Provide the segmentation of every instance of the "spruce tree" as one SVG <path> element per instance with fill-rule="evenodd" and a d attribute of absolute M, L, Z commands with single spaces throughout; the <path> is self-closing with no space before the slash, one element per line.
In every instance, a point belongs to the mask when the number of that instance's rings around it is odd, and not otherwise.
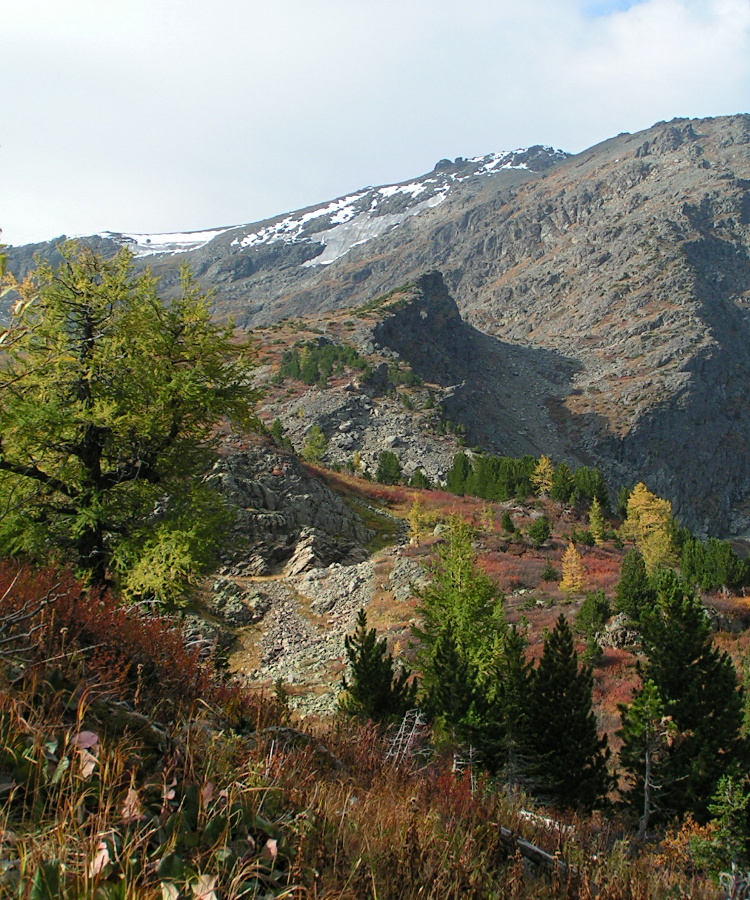
<path fill-rule="evenodd" d="M 656 595 L 651 585 L 643 558 L 638 549 L 632 548 L 626 552 L 621 565 L 620 579 L 616 587 L 615 596 L 615 610 L 619 613 L 625 613 L 633 622 L 638 623 L 642 612 L 652 606 L 655 601 Z"/>
<path fill-rule="evenodd" d="M 731 658 L 713 646 L 710 625 L 702 605 L 692 591 L 672 570 L 662 574 L 655 607 L 641 612 L 643 647 L 647 660 L 644 669 L 644 678 L 653 682 L 664 704 L 665 713 L 672 718 L 680 737 L 669 749 L 661 766 L 659 778 L 662 788 L 659 798 L 664 815 L 683 815 L 690 812 L 701 822 L 708 817 L 708 805 L 722 775 L 730 773 L 744 758 L 744 747 L 739 734 L 743 719 L 743 696 Z M 643 763 L 639 762 L 637 752 L 631 752 L 635 742 L 626 735 L 623 756 L 628 770 L 637 781 L 643 779 Z"/>
<path fill-rule="evenodd" d="M 391 451 L 386 450 L 379 453 L 378 463 L 375 478 L 380 484 L 399 484 L 402 480 L 402 467 L 396 454 Z"/>
<path fill-rule="evenodd" d="M 593 680 L 591 670 L 585 666 L 580 668 L 571 630 L 562 613 L 553 631 L 545 636 L 543 656 L 531 675 L 527 730 L 533 751 L 532 773 L 535 781 L 534 792 L 545 801 L 564 808 L 580 808 L 589 810 L 601 804 L 611 786 L 611 779 L 607 771 L 608 750 L 606 736 L 599 737 L 592 702 Z"/>
<path fill-rule="evenodd" d="M 345 647 L 350 668 L 351 682 L 343 676 L 342 683 L 345 693 L 340 706 L 348 713 L 378 722 L 386 722 L 400 717 L 416 705 L 417 683 L 409 681 L 410 673 L 405 667 L 396 673 L 392 656 L 387 651 L 387 643 L 385 638 L 378 639 L 374 628 L 368 630 L 365 610 L 359 609 L 356 632 L 345 637 Z"/>

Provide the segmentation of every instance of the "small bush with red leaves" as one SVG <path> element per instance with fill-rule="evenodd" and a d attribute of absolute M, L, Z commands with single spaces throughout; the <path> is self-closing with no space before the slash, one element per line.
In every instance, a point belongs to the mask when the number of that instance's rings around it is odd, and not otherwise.
<path fill-rule="evenodd" d="M 65 681 L 86 684 L 89 690 L 127 703 L 151 716 L 174 718 L 187 714 L 199 701 L 245 726 L 267 717 L 261 712 L 262 700 L 221 681 L 213 666 L 200 659 L 200 647 L 187 647 L 177 622 L 162 616 L 147 614 L 138 608 L 121 606 L 110 593 L 86 590 L 69 571 L 45 568 L 36 570 L 4 562 L 0 566 L 0 623 L 7 621 L 6 635 L 18 638 L 13 644 L 28 664 L 48 671 L 57 670 Z M 28 618 L 23 611 L 34 613 Z"/>

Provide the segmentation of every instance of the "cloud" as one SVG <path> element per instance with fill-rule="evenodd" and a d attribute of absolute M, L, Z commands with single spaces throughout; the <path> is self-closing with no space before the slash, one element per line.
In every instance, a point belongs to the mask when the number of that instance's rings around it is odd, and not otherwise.
<path fill-rule="evenodd" d="M 575 152 L 623 130 L 635 131 L 663 118 L 743 112 L 750 104 L 750 0 L 544 0 L 398 0 L 213 0 L 133 0 L 126 2 L 17 0 L 4 16 L 4 49 L 0 64 L 4 93 L 0 157 L 0 223 L 13 243 L 93 230 L 174 231 L 251 221 L 343 194 L 366 184 L 403 180 L 427 170 L 441 157 L 479 154 L 543 141 Z"/>

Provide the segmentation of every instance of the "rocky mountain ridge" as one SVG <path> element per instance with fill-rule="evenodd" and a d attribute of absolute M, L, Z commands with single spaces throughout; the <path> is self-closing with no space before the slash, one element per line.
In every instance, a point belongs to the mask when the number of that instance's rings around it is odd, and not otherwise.
<path fill-rule="evenodd" d="M 505 417 L 506 404 L 490 417 L 499 356 L 474 360 L 489 376 L 460 393 L 452 415 L 490 448 L 507 443 L 521 416 L 533 421 L 552 420 L 544 453 L 570 453 L 603 466 L 613 486 L 642 478 L 656 492 L 671 499 L 681 521 L 700 533 L 739 533 L 748 528 L 747 503 L 750 493 L 750 415 L 744 395 L 750 363 L 750 115 L 671 121 L 633 135 L 622 134 L 571 158 L 535 147 L 537 162 L 486 162 L 460 160 L 386 194 L 362 192 L 306 211 L 217 234 L 198 248 L 143 257 L 170 289 L 178 263 L 189 262 L 207 286 L 215 289 L 215 311 L 253 329 L 293 316 L 321 315 L 358 307 L 437 268 L 465 321 L 488 340 L 472 344 L 474 355 L 494 349 L 548 366 L 547 381 L 559 381 L 554 390 L 529 391 L 522 380 L 514 391 L 519 417 Z M 384 216 L 412 212 L 361 243 L 352 232 L 341 255 L 333 253 L 334 239 L 377 201 Z M 22 272 L 32 248 L 11 250 L 11 266 Z M 419 351 L 418 341 L 397 351 L 405 358 Z M 94 240 L 110 253 L 118 244 L 107 237 Z M 443 200 L 421 208 L 441 196 L 446 177 L 454 176 Z M 476 398 L 488 389 L 486 404 Z"/>

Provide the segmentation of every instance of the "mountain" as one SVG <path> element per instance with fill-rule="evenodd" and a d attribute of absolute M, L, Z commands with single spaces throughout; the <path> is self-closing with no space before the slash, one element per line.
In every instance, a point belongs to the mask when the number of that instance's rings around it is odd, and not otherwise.
<path fill-rule="evenodd" d="M 188 262 L 207 286 L 214 288 L 216 314 L 253 329 L 292 316 L 307 316 L 356 307 L 437 268 L 465 323 L 485 339 L 472 342 L 472 377 L 465 382 L 495 395 L 505 385 L 508 403 L 456 404 L 451 416 L 466 428 L 467 436 L 500 451 L 508 443 L 506 430 L 519 427 L 507 414 L 509 404 L 545 427 L 532 430 L 531 451 L 559 453 L 601 465 L 613 486 L 642 479 L 656 492 L 671 499 L 682 522 L 702 533 L 737 533 L 747 529 L 750 494 L 750 412 L 745 397 L 750 359 L 750 115 L 663 122 L 635 135 L 622 134 L 573 157 L 543 146 L 468 160 L 440 161 L 431 173 L 400 185 L 366 189 L 325 204 L 258 223 L 190 235 L 99 235 L 90 240 L 107 253 L 126 243 L 171 287 L 179 263 Z M 529 391 L 526 372 L 510 361 L 521 352 L 534 371 L 546 371 L 550 388 L 537 380 Z M 21 273 L 39 246 L 11 250 L 11 266 Z M 416 343 L 409 348 L 390 348 L 407 362 Z"/>

